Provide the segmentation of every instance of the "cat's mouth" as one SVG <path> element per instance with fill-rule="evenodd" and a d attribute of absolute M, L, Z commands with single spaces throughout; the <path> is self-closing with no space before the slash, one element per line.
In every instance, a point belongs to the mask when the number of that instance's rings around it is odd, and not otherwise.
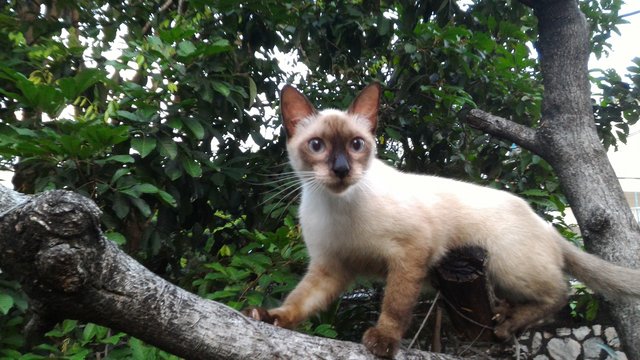
<path fill-rule="evenodd" d="M 325 187 L 330 191 L 336 194 L 340 194 L 346 191 L 350 187 L 355 184 L 356 180 L 351 177 L 346 178 L 332 178 L 330 182 L 325 183 Z"/>

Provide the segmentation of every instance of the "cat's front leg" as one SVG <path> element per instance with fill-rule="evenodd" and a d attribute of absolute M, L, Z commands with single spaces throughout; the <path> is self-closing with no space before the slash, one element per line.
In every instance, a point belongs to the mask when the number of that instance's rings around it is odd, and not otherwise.
<path fill-rule="evenodd" d="M 410 323 L 413 309 L 416 303 L 427 272 L 427 267 L 423 259 L 410 259 L 396 258 L 389 266 L 381 313 L 376 325 L 368 329 L 363 336 L 363 342 L 367 349 L 375 355 L 380 357 L 391 358 L 397 353 L 402 336 Z"/>
<path fill-rule="evenodd" d="M 260 308 L 246 309 L 244 312 L 247 316 L 285 328 L 292 328 L 312 315 L 325 308 L 342 292 L 353 279 L 353 275 L 347 271 L 338 262 L 317 260 L 311 262 L 306 274 L 297 286 L 287 297 L 281 307 L 268 310 Z"/>

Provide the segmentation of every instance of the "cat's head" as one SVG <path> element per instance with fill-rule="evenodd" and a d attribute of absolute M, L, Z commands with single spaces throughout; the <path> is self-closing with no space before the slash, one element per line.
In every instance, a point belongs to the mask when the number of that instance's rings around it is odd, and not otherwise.
<path fill-rule="evenodd" d="M 287 136 L 287 148 L 291 165 L 303 181 L 313 181 L 335 194 L 342 193 L 361 179 L 368 168 L 375 154 L 375 132 L 377 121 L 381 90 L 380 84 L 372 83 L 362 90 L 346 111 L 332 109 L 317 111 L 307 98 L 292 86 L 286 85 L 281 92 L 281 112 Z"/>

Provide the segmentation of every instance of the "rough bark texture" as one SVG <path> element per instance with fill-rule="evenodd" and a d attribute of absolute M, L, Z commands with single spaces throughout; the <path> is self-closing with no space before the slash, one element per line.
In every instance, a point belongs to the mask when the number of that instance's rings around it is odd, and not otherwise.
<path fill-rule="evenodd" d="M 538 49 L 543 78 L 544 90 L 542 105 L 542 118 L 538 130 L 530 129 L 479 110 L 472 110 L 467 117 L 468 123 L 491 134 L 513 141 L 541 156 L 550 163 L 556 172 L 582 232 L 587 250 L 615 263 L 629 267 L 640 268 L 640 229 L 633 217 L 613 169 L 598 138 L 591 105 L 588 72 L 589 44 L 587 23 L 575 0 L 551 0 L 532 2 L 535 14 L 538 19 L 539 36 Z M 617 301 L 610 304 L 611 312 L 630 359 L 640 359 L 640 306 L 638 301 L 631 302 Z"/>
<path fill-rule="evenodd" d="M 202 299 L 156 276 L 103 237 L 99 227 L 100 211 L 94 203 L 79 195 L 64 191 L 55 191 L 28 198 L 0 186 L 0 268 L 20 281 L 31 302 L 31 308 L 37 314 L 30 324 L 32 330 L 39 331 L 64 318 L 69 318 L 92 322 L 123 331 L 176 355 L 190 359 L 374 359 L 361 344 L 309 336 L 247 319 L 237 311 L 218 303 Z M 396 359 L 456 359 L 454 357 L 417 351 L 401 351 Z"/>

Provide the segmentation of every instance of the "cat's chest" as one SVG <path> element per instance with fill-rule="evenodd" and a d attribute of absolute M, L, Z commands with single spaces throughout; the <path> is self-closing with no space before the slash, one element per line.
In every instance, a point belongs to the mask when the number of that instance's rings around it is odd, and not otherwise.
<path fill-rule="evenodd" d="M 380 209 L 375 209 L 366 199 L 358 198 L 341 199 L 339 200 L 328 198 L 310 196 L 303 199 L 300 208 L 300 220 L 304 238 L 311 256 L 320 253 L 324 254 L 331 253 L 337 256 L 356 253 L 361 254 L 372 253 L 372 257 L 378 251 L 377 247 L 385 241 L 383 231 L 372 223 L 372 219 Z"/>
<path fill-rule="evenodd" d="M 329 234 L 334 235 L 331 237 L 352 237 L 358 235 L 367 220 L 367 214 L 371 215 L 372 210 L 368 209 L 368 205 L 363 199 L 353 199 L 349 201 L 334 201 L 318 196 L 311 196 L 302 200 L 300 207 L 300 221 L 304 230 L 313 234 L 312 235 Z"/>

